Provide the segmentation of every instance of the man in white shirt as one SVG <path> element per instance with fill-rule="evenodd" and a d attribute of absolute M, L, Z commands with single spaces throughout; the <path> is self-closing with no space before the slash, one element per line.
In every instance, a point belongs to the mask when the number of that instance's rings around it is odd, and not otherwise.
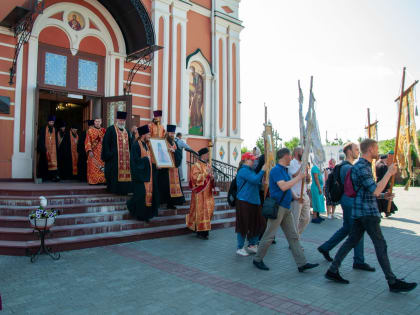
<path fill-rule="evenodd" d="M 176 134 L 175 141 L 178 147 L 182 152 L 184 148 L 185 149 L 188 151 L 190 151 L 194 152 L 187 143 L 182 140 L 182 133 L 179 132 Z M 185 180 L 183 176 L 183 167 L 181 166 L 177 169 L 179 170 L 180 180 L 183 181 Z"/>
<path fill-rule="evenodd" d="M 304 184 L 303 195 L 302 201 L 301 196 L 302 181 L 297 182 L 291 189 L 293 199 L 291 205 L 291 210 L 293 217 L 296 229 L 296 230 L 300 236 L 310 221 L 310 200 L 307 194 L 307 184 L 310 180 L 310 176 L 308 173 Z M 303 153 L 303 148 L 298 147 L 293 150 L 293 159 L 290 163 L 288 170 L 289 175 L 293 178 L 298 175 L 299 171 L 301 168 L 301 161 Z"/>

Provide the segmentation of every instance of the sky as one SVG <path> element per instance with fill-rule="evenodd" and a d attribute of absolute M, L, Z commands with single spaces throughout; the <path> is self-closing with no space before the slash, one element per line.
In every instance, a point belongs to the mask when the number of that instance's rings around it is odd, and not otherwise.
<path fill-rule="evenodd" d="M 245 28 L 241 32 L 240 54 L 241 70 L 241 136 L 244 141 L 243 145 L 252 148 L 263 130 L 264 116 L 264 102 L 268 107 L 268 117 L 284 141 L 299 135 L 298 114 L 298 80 L 300 80 L 304 96 L 304 116 L 308 108 L 310 77 L 314 76 L 313 90 L 316 100 L 316 109 L 322 141 L 325 142 L 326 130 L 330 141 L 337 137 L 354 141 L 365 135 L 364 128 L 367 123 L 367 107 L 371 110 L 371 121 L 378 120 L 378 132 L 379 140 L 392 138 L 396 136 L 397 106 L 394 100 L 400 95 L 403 66 L 407 67 L 405 88 L 420 77 L 420 1 L 415 0 L 241 0 L 239 16 Z M 418 130 L 420 122 L 417 116 L 416 121 Z"/>

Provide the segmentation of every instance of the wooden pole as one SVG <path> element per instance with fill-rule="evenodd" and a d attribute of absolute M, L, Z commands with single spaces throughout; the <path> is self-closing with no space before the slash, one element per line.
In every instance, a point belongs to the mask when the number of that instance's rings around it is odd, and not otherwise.
<path fill-rule="evenodd" d="M 305 178 L 303 178 L 301 184 L 301 189 L 299 202 L 302 203 L 303 203 L 303 194 L 304 188 Z M 311 76 L 310 88 L 309 103 L 311 100 L 313 84 L 313 76 Z M 303 173 L 304 169 L 306 174 L 307 174 L 307 165 L 301 165 L 301 170 Z M 306 143 L 305 145 L 310 145 L 310 143 Z M 311 108 L 307 109 L 310 110 L 310 109 Z"/>
<path fill-rule="evenodd" d="M 401 91 L 401 95 L 399 99 L 399 110 L 398 117 L 397 130 L 395 142 L 394 153 L 393 160 L 393 164 L 397 163 L 396 162 L 398 151 L 399 139 L 400 129 L 402 110 L 402 105 L 404 93 L 405 75 L 406 71 L 406 67 L 404 67 L 403 70 L 402 82 Z M 391 184 L 389 189 L 389 193 L 392 194 L 393 188 L 395 181 L 395 175 L 393 175 L 391 179 Z M 388 202 L 387 209 L 387 213 L 390 213 L 392 202 L 390 199 Z"/>
<path fill-rule="evenodd" d="M 368 122 L 368 138 L 371 139 L 371 130 L 370 115 L 370 110 L 371 109 L 367 108 Z"/>

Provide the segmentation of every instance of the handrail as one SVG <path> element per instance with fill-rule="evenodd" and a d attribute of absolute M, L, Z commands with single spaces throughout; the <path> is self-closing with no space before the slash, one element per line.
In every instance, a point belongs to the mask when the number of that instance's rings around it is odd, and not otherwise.
<path fill-rule="evenodd" d="M 237 168 L 229 164 L 213 159 L 212 162 L 212 167 L 215 181 L 215 185 L 223 191 L 227 191 L 231 182 L 236 176 Z M 191 166 L 199 160 L 205 163 L 207 163 L 200 158 L 197 153 L 191 150 L 187 150 L 188 156 L 187 161 L 189 174 L 191 174 Z"/>

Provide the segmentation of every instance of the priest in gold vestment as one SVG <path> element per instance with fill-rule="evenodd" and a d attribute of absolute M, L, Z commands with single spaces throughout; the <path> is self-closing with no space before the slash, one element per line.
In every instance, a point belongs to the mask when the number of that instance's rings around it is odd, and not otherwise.
<path fill-rule="evenodd" d="M 88 183 L 92 185 L 97 184 L 101 184 L 105 183 L 104 167 L 104 163 L 101 158 L 102 146 L 103 139 L 106 131 L 105 129 L 101 127 L 102 119 L 98 118 L 94 120 L 94 126 L 88 129 L 84 145 L 88 157 L 87 160 L 87 177 Z"/>
<path fill-rule="evenodd" d="M 190 185 L 192 189 L 191 201 L 189 214 L 186 217 L 186 223 L 188 228 L 196 232 L 198 237 L 202 239 L 208 239 L 209 232 L 211 229 L 211 220 L 213 216 L 215 203 L 213 194 L 214 182 L 211 165 L 209 163 L 209 152 L 208 148 L 203 148 L 198 152 L 201 160 L 197 161 L 191 168 L 190 181 Z"/>

